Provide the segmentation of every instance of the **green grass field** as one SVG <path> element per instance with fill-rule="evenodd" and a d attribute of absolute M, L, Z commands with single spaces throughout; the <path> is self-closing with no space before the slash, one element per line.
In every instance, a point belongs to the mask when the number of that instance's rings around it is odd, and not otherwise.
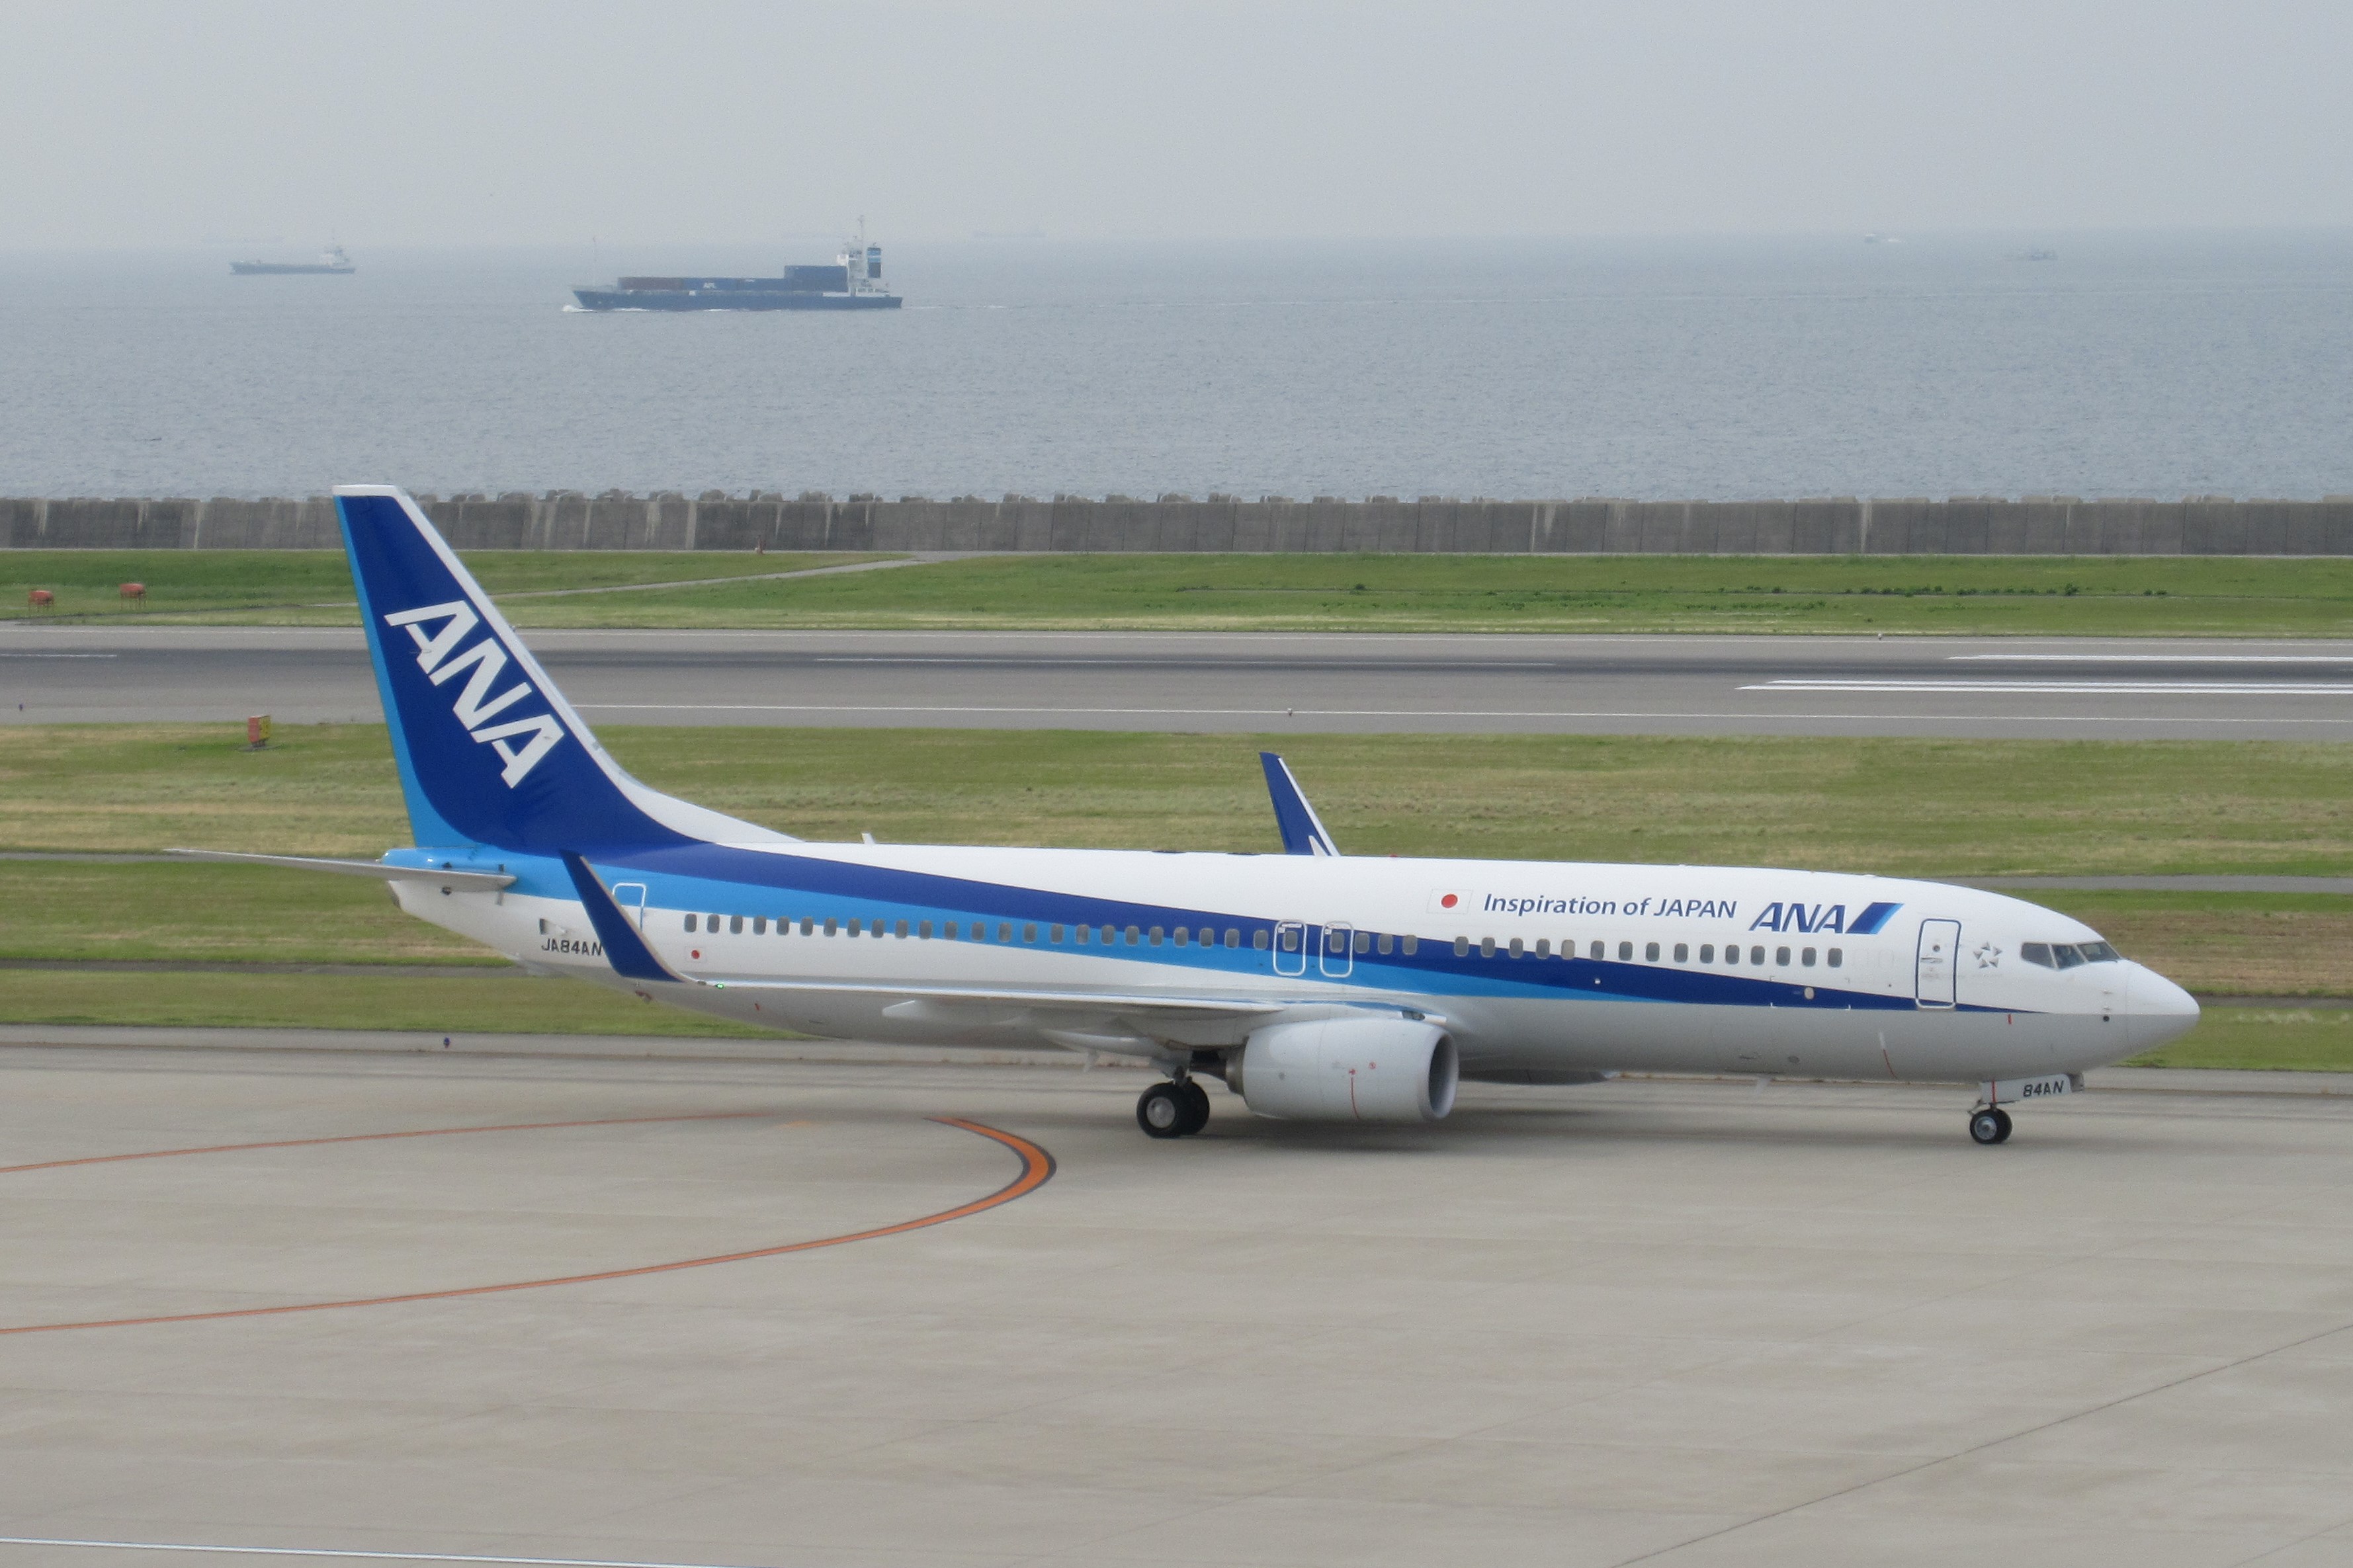
<path fill-rule="evenodd" d="M 343 553 L 333 551 L 0 551 L 0 619 L 150 618 L 288 624 L 355 624 L 352 580 Z M 492 595 L 691 581 L 805 570 L 890 557 L 873 554 L 715 552 L 471 552 L 465 560 Z M 55 596 L 55 608 L 36 613 L 26 602 L 34 588 L 47 588 Z M 144 599 L 125 600 L 119 590 L 128 581 L 144 584 Z"/>
<path fill-rule="evenodd" d="M 1508 735 L 1207 735 L 995 731 L 612 727 L 602 737 L 625 764 L 658 787 L 803 837 L 913 841 L 1268 850 L 1278 847 L 1255 754 L 1261 747 L 1283 751 L 1345 849 L 1357 853 L 1810 867 L 1936 876 L 2259 872 L 2338 875 L 2353 865 L 2353 747 L 2295 743 Z M 374 856 L 406 830 L 382 725 L 284 726 L 268 751 L 244 752 L 241 727 L 62 725 L 0 729 L 0 848 L 86 850 L 195 847 Z"/>
<path fill-rule="evenodd" d="M 1925 876 L 2274 872 L 2343 875 L 2353 858 L 2353 749 L 2272 743 L 1499 736 L 1314 736 L 1280 742 L 1344 848 L 1353 853 L 1808 866 Z M 636 728 L 604 736 L 623 763 L 657 786 L 805 837 L 829 838 L 1271 851 L 1279 847 L 1254 755 L 1265 738 L 1078 732 Z M 406 836 L 382 726 L 293 727 L 257 754 L 228 727 L 48 726 L 0 730 L 0 848 L 147 851 L 173 845 L 371 857 Z M 375 884 L 237 866 L 0 861 L 0 956 L 449 964 L 496 961 L 470 944 L 401 914 Z M 2124 949 L 2202 993 L 2353 996 L 2353 900 L 2312 895 L 2052 891 L 2036 899 L 2087 921 Z M 548 1014 L 544 989 L 468 992 L 469 980 L 208 974 L 75 976 L 17 971 L 5 1016 L 25 1020 L 326 1023 L 330 1018 L 424 1017 L 444 994 L 486 1009 L 470 1028 L 560 1028 L 609 1000 L 591 991 Z M 2353 1063 L 2353 1033 L 2330 1011 L 2266 1019 L 2232 1009 L 2167 1054 L 2221 1050 L 2230 1061 Z M 616 1030 L 703 1032 L 698 1020 L 617 1004 Z M 417 1013 L 389 1000 L 417 985 Z"/>
<path fill-rule="evenodd" d="M 2353 559 L 2105 557 L 1825 557 L 1114 554 L 981 557 L 843 576 L 513 601 L 508 612 L 520 626 L 1271 629 L 1370 631 L 1897 633 L 2337 637 L 2353 633 Z M 275 624 L 349 624 L 350 588 L 341 556 L 332 552 L 0 552 L 0 616 L 25 616 L 27 587 L 51 587 L 63 616 L 168 615 L 176 619 Z M 706 552 L 476 552 L 466 558 L 493 594 L 760 574 L 874 557 Z M 149 585 L 144 608 L 125 607 L 115 590 L 126 579 Z"/>

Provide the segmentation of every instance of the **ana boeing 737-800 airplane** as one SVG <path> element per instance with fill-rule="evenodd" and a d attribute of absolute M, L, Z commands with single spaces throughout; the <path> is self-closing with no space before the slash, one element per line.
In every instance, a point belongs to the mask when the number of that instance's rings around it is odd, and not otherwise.
<path fill-rule="evenodd" d="M 998 1047 L 1039 1044 L 1137 1058 L 1162 1073 L 1136 1106 L 1143 1131 L 1161 1139 L 1199 1132 L 1211 1113 L 1201 1077 L 1219 1078 L 1253 1113 L 1304 1121 L 1420 1122 L 1446 1117 L 1461 1079 L 1527 1084 L 1589 1083 L 1628 1070 L 1947 1082 L 1978 1087 L 1968 1129 L 1981 1144 L 2008 1139 L 2010 1103 L 2081 1088 L 2081 1072 L 2178 1037 L 2199 1016 L 2193 999 L 2071 918 L 1994 893 L 1935 883 L 1778 869 L 1344 857 L 1277 756 L 1263 759 L 1286 855 L 807 843 L 659 794 L 613 762 L 420 510 L 396 488 L 339 488 L 337 503 L 415 842 L 370 863 L 191 850 L 186 853 L 385 878 L 402 908 L 533 966 L 778 1031 L 878 1041 Z"/>

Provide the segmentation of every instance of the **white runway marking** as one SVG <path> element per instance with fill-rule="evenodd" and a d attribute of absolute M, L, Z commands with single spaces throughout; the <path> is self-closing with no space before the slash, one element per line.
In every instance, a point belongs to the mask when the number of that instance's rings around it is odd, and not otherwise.
<path fill-rule="evenodd" d="M 81 652 L 0 652 L 0 658 L 63 659 L 106 659 L 121 657 L 116 653 Z"/>
<path fill-rule="evenodd" d="M 1058 668 L 1089 666 L 1133 668 L 1140 661 L 1135 658 L 1067 658 L 1042 653 L 1031 654 L 1016 653 L 950 657 L 930 656 L 817 656 L 807 661 L 816 665 L 945 665 L 969 667 L 1010 663 L 1050 663 Z M 1486 662 L 1450 661 L 1443 666 L 1444 672 L 1485 670 L 1545 673 L 1546 666 L 1539 661 L 1501 661 Z M 1377 669 L 1383 667 L 1377 662 L 1366 667 Z"/>
<path fill-rule="evenodd" d="M 2171 663 L 2318 664 L 2332 665 L 2353 664 L 2353 655 L 2333 656 L 2306 655 L 1999 653 L 1981 653 L 1967 655 L 1947 656 L 1948 661 L 2051 662 L 2064 663 Z"/>
<path fill-rule="evenodd" d="M 1878 693 L 1936 693 L 2106 695 L 2353 696 L 2353 684 L 2258 682 L 2254 681 L 1997 680 L 1862 679 L 1787 679 L 1737 688 L 1744 691 Z"/>
<path fill-rule="evenodd" d="M 206 1554 L 270 1556 L 322 1560 L 364 1560 L 384 1562 L 522 1565 L 526 1568 L 747 1568 L 751 1565 L 630 1560 L 584 1559 L 324 1549 L 313 1549 L 94 1540 L 0 1537 L 0 1546 L 94 1549 Z"/>
<path fill-rule="evenodd" d="M 1978 716 L 1948 713 L 1553 710 L 1236 709 L 992 706 L 968 705 L 575 703 L 583 711 L 835 713 L 860 714 L 964 714 L 1210 718 L 1293 718 L 1652 720 L 1944 721 Z M 2005 722 L 2094 723 L 2177 723 L 2183 720 L 2150 715 L 1983 715 Z M 2248 718 L 2215 716 L 2188 721 L 2221 724 L 2353 724 L 2353 718 Z M 1796 689 L 1792 688 L 1751 687 L 1740 689 Z M 1991 687 L 1985 689 L 2003 691 L 2017 688 Z"/>

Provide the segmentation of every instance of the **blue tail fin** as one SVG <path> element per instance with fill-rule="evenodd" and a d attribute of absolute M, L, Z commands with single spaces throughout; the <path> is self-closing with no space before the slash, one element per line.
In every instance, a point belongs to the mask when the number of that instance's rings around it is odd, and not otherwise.
<path fill-rule="evenodd" d="M 479 845 L 530 854 L 651 847 L 697 840 L 773 841 L 784 837 L 660 795 L 631 777 L 612 761 L 414 501 L 395 487 L 356 486 L 337 488 L 336 502 L 416 841 L 431 847 Z"/>
<path fill-rule="evenodd" d="M 1280 754 L 1261 752 L 1261 763 L 1286 855 L 1338 857 L 1338 850 Z"/>

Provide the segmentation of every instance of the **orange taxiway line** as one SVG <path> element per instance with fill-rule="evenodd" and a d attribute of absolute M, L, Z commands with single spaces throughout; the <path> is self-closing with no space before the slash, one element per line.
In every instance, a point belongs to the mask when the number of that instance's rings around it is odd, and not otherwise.
<path fill-rule="evenodd" d="M 364 1298 L 196 1312 L 0 1327 L 0 1335 L 216 1321 L 437 1300 L 627 1279 L 810 1251 L 899 1235 L 975 1215 L 1029 1194 L 1053 1177 L 1057 1164 L 1050 1152 L 1026 1138 L 962 1118 L 943 1116 L 930 1120 L 989 1139 L 1016 1153 L 1022 1167 L 1010 1182 L 983 1197 L 917 1218 L 837 1236 L 692 1258 L 559 1277 Z M 178 1153 L 218 1152 L 230 1148 L 267 1148 L 362 1141 L 377 1138 L 433 1135 L 417 1132 L 382 1134 L 103 1157 L 0 1169 L 0 1173 Z M 448 1132 L 478 1131 L 754 1117 L 771 1113 L 736 1112 L 679 1117 L 613 1119 L 607 1121 L 518 1124 L 512 1129 L 475 1128 L 438 1130 Z"/>

